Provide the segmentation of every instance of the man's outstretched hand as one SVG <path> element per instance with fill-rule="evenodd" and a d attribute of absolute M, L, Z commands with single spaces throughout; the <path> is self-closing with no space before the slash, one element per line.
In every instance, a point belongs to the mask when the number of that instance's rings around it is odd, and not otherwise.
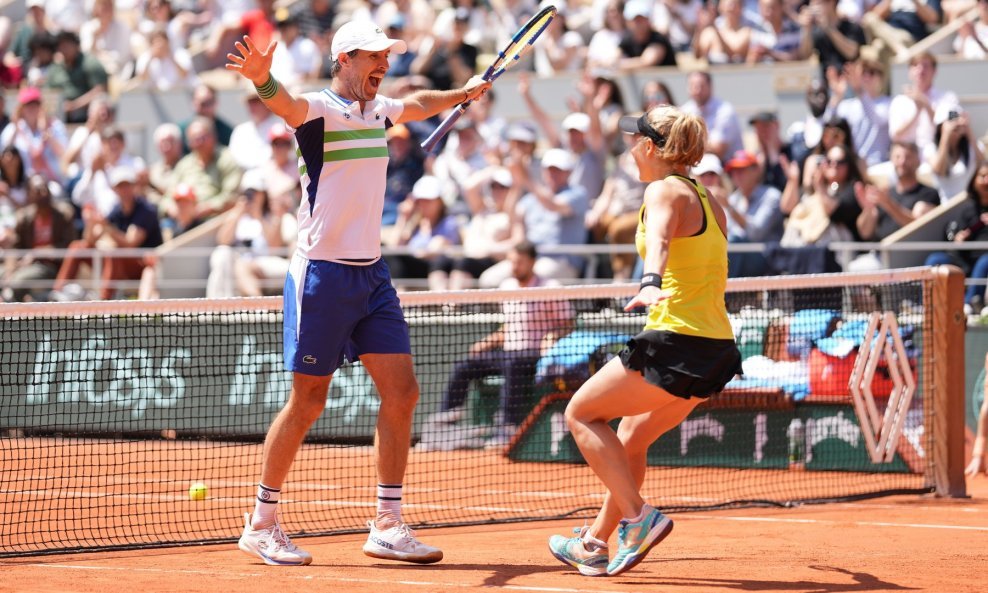
<path fill-rule="evenodd" d="M 239 54 L 231 53 L 226 54 L 229 62 L 225 65 L 227 69 L 237 72 L 253 82 L 255 86 L 261 86 L 267 81 L 272 62 L 274 51 L 277 46 L 277 41 L 272 41 L 265 51 L 260 51 L 249 36 L 245 35 L 242 41 L 236 41 L 235 47 Z"/>

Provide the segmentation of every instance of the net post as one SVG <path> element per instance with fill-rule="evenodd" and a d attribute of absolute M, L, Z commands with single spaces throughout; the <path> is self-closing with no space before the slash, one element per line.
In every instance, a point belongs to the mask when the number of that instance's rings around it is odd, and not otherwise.
<path fill-rule="evenodd" d="M 965 396 L 964 379 L 966 318 L 963 312 L 964 274 L 957 266 L 946 265 L 934 268 L 932 299 L 933 331 L 933 364 L 924 388 L 932 395 L 933 413 L 927 415 L 927 427 L 932 438 L 932 451 L 933 485 L 938 496 L 953 497 L 967 497 L 964 473 L 964 408 Z"/>

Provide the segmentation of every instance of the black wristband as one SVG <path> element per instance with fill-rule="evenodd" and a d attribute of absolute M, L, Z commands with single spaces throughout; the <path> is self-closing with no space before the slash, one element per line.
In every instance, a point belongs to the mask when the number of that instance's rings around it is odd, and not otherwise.
<path fill-rule="evenodd" d="M 650 273 L 648 274 L 643 274 L 640 285 L 640 290 L 648 286 L 653 286 L 662 289 L 662 277 L 658 274 Z"/>

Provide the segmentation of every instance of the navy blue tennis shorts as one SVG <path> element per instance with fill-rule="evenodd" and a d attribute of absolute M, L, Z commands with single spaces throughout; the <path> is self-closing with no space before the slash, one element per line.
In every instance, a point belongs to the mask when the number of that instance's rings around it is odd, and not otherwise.
<path fill-rule="evenodd" d="M 292 259 L 284 290 L 284 362 L 287 370 L 314 376 L 329 376 L 346 361 L 354 361 L 364 354 L 407 354 L 411 353 L 408 325 L 404 318 L 396 291 L 392 285 L 388 267 L 383 258 L 370 265 L 349 265 L 327 261 L 309 260 L 297 254 Z"/>

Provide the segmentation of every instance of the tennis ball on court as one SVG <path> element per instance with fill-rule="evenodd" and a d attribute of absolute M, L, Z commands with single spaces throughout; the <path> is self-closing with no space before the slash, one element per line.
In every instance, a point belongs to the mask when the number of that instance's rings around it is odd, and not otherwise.
<path fill-rule="evenodd" d="M 189 496 L 191 500 L 198 501 L 206 499 L 208 494 L 208 488 L 205 483 L 199 482 L 195 482 L 190 486 L 189 491 Z"/>

